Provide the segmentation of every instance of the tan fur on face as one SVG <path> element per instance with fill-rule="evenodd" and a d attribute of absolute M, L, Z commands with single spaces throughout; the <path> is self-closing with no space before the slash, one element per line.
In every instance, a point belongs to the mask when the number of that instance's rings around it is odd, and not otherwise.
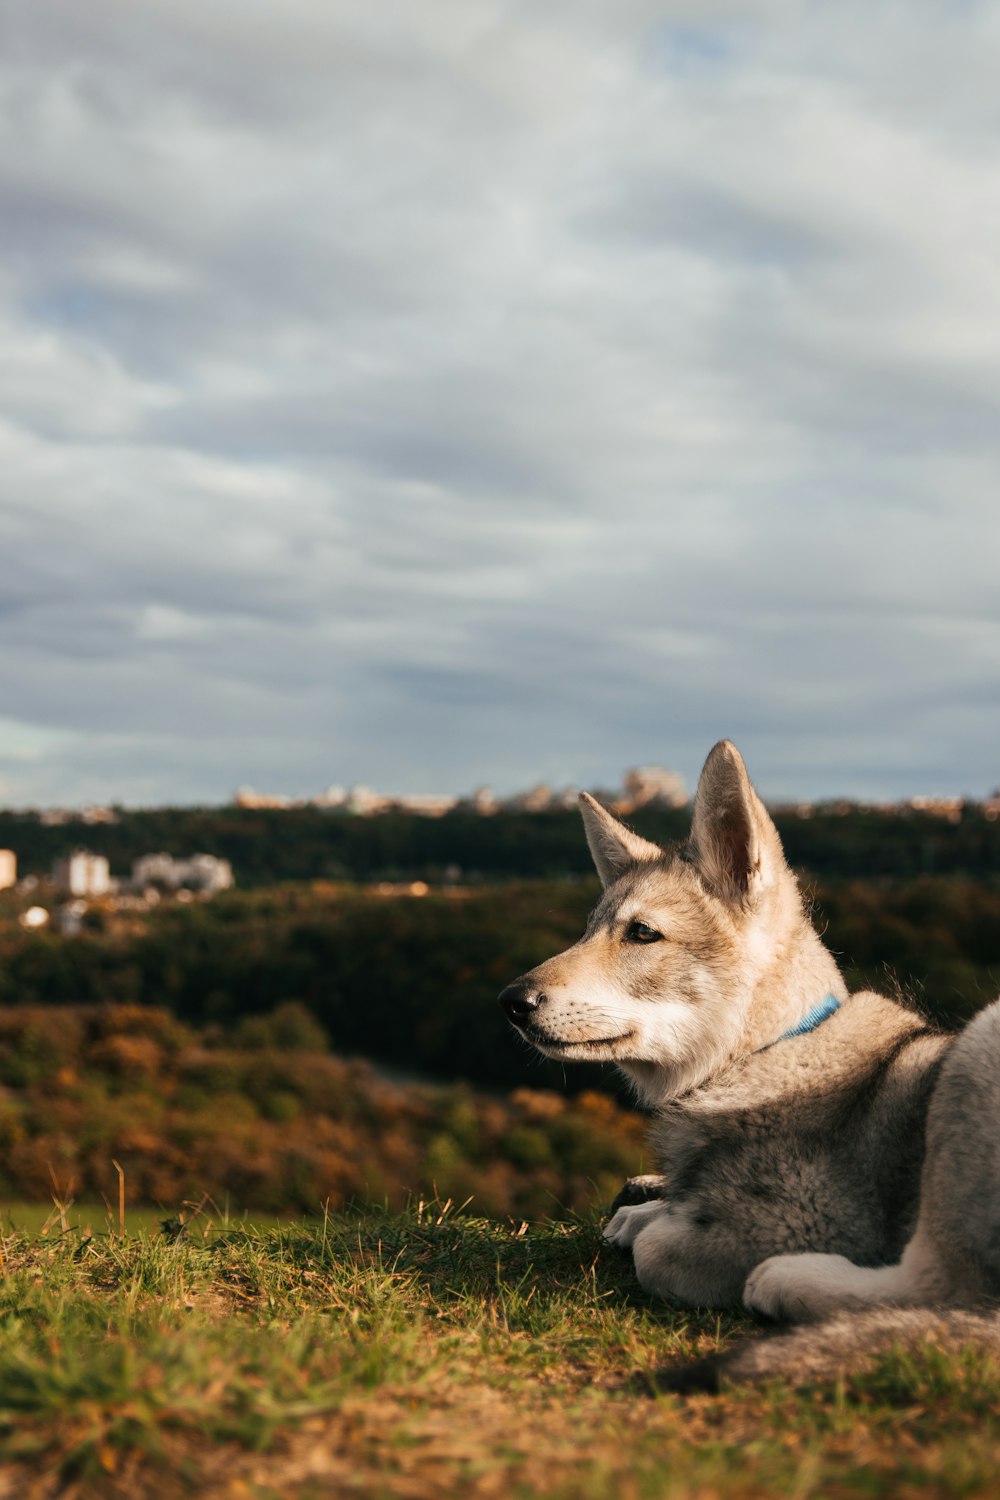
<path fill-rule="evenodd" d="M 679 856 L 661 856 L 636 866 L 607 889 L 580 942 L 534 969 L 526 979 L 546 997 L 543 1009 L 527 1035 L 545 1054 L 575 1060 L 613 1060 L 619 1064 L 650 1103 L 685 1091 L 713 1072 L 735 1053 L 750 1029 L 749 1014 L 756 983 L 775 955 L 775 943 L 757 920 L 740 910 L 727 910 L 705 887 L 694 866 Z M 644 944 L 626 941 L 631 922 L 639 920 L 662 934 L 662 941 Z M 656 1084 L 650 1087 L 649 1067 L 658 1069 Z M 800 913 L 796 896 L 791 915 Z"/>

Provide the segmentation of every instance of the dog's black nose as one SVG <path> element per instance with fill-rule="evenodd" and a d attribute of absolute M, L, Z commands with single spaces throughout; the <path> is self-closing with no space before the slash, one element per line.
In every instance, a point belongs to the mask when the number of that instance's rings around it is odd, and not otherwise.
<path fill-rule="evenodd" d="M 516 1024 L 520 1024 L 526 1021 L 544 1000 L 544 996 L 523 980 L 517 980 L 505 988 L 498 997 L 501 1006 L 510 1021 Z"/>

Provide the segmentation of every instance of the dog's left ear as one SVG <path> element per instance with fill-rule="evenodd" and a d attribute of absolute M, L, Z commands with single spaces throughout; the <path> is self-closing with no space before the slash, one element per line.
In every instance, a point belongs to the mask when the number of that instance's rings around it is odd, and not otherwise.
<path fill-rule="evenodd" d="M 708 886 L 725 899 L 750 908 L 764 891 L 775 884 L 786 864 L 778 832 L 751 784 L 740 751 L 729 741 L 720 741 L 709 753 L 700 777 L 694 803 L 691 838 L 698 868 Z"/>
<path fill-rule="evenodd" d="M 578 798 L 589 847 L 603 886 L 607 887 L 620 877 L 629 865 L 661 859 L 664 853 L 658 846 L 640 837 L 610 813 L 588 793 L 582 792 Z"/>

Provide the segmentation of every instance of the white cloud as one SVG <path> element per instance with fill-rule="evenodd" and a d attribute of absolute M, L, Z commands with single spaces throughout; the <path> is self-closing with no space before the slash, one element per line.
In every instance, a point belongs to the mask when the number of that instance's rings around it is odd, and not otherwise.
<path fill-rule="evenodd" d="M 11 799 L 221 797 L 243 780 L 302 792 L 356 779 L 408 790 L 611 777 L 625 764 L 663 758 L 689 773 L 718 733 L 738 735 L 771 792 L 979 788 L 997 781 L 997 536 L 1000 111 L 991 81 L 1000 57 L 995 7 L 762 4 L 499 4 L 219 3 L 56 0 L 46 7 L 9 7 L 0 80 L 0 206 L 8 246 L 0 286 L 1 701 L 22 738 L 0 731 L 0 771 Z M 33 732 L 39 751 L 29 770 L 17 746 Z"/>

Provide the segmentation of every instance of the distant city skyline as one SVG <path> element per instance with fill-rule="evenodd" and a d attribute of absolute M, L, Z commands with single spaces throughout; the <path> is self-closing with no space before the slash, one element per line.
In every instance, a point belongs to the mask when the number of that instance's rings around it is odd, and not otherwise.
<path fill-rule="evenodd" d="M 619 6 L 501 4 L 501 0 L 205 6 L 189 0 L 5 6 L 0 147 L 0 806 L 221 804 L 242 784 L 304 797 L 337 780 L 412 795 L 612 783 L 628 765 L 664 763 L 694 786 L 705 752 L 723 735 L 735 739 L 762 794 L 773 800 L 989 794 L 1000 780 L 1000 256 L 1000 8 L 919 0 L 905 7 L 626 0 Z"/>
<path fill-rule="evenodd" d="M 647 805 L 689 808 L 694 794 L 680 774 L 663 767 L 631 768 L 618 778 L 590 784 L 533 782 L 530 786 L 499 791 L 487 785 L 450 792 L 401 792 L 357 783 L 349 787 L 333 784 L 323 790 L 294 794 L 242 785 L 226 798 L 200 804 L 144 804 L 149 807 L 211 806 L 277 810 L 313 807 L 369 816 L 395 809 L 437 818 L 454 809 L 465 808 L 486 815 L 513 809 L 532 812 L 576 808 L 580 791 L 587 791 L 624 817 Z M 917 792 L 891 797 L 870 798 L 831 794 L 812 798 L 762 795 L 772 808 L 803 812 L 818 807 L 892 809 L 907 809 L 957 819 L 964 804 L 983 806 L 991 820 L 1000 814 L 1000 783 L 988 791 L 932 793 Z M 0 806 L 0 811 L 36 814 L 45 824 L 60 825 L 74 820 L 94 825 L 118 822 L 118 810 L 129 812 L 140 805 L 115 800 L 101 803 Z M 650 783 L 650 774 L 661 782 L 658 786 Z"/>

